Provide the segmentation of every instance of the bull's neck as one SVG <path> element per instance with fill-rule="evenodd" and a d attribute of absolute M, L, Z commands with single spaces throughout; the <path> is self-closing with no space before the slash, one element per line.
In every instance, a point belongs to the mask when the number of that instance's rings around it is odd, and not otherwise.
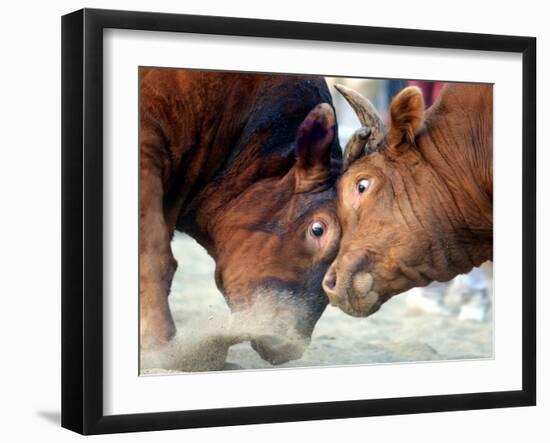
<path fill-rule="evenodd" d="M 448 212 L 440 227 L 446 238 L 442 240 L 449 256 L 449 260 L 457 265 L 459 273 L 466 272 L 473 266 L 478 266 L 485 261 L 492 260 L 492 235 L 493 229 L 492 214 L 492 137 L 487 129 L 480 127 L 485 121 L 467 113 L 436 108 L 427 114 L 425 129 L 416 142 L 424 159 L 428 164 L 441 186 L 440 192 L 431 194 L 431 199 L 440 198 L 439 204 Z"/>

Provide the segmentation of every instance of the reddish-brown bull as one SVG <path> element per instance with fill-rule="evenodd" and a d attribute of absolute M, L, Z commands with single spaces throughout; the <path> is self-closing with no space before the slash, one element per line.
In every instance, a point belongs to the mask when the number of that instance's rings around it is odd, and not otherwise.
<path fill-rule="evenodd" d="M 356 132 L 346 146 L 344 172 L 338 186 L 338 216 L 343 232 L 338 256 L 325 276 L 323 286 L 332 303 L 351 315 L 367 316 L 375 312 L 392 296 L 414 287 L 427 285 L 431 281 L 446 281 L 492 258 L 493 233 L 492 210 L 492 85 L 453 84 L 445 87 L 437 101 L 425 113 L 423 97 L 419 89 L 412 87 L 404 89 L 391 103 L 391 122 L 388 132 L 369 100 L 352 90 L 339 86 L 340 91 L 356 111 L 364 127 Z"/>
<path fill-rule="evenodd" d="M 140 325 L 142 346 L 149 347 L 167 342 L 176 332 L 167 299 L 176 264 L 169 244 L 175 229 L 186 232 L 200 243 L 216 261 L 215 281 L 233 311 L 246 311 L 260 303 L 268 307 L 269 332 L 252 341 L 252 345 L 263 358 L 275 364 L 300 357 L 308 343 L 314 326 L 328 302 L 322 288 L 322 277 L 337 253 L 340 232 L 335 213 L 335 183 L 340 170 L 341 151 L 337 141 L 335 119 L 326 83 L 319 77 L 221 73 L 160 69 L 142 69 L 140 87 L 140 181 Z"/>

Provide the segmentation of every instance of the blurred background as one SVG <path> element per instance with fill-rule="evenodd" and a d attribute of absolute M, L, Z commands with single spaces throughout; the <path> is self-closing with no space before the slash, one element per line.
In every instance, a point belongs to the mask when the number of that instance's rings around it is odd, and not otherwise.
<path fill-rule="evenodd" d="M 334 89 L 334 85 L 339 83 L 349 87 L 359 92 L 368 98 L 376 108 L 386 123 L 388 120 L 388 112 L 392 98 L 400 91 L 407 86 L 416 86 L 421 88 L 424 96 L 426 107 L 429 107 L 436 99 L 445 84 L 444 82 L 435 82 L 388 79 L 370 79 L 326 77 L 326 80 L 332 95 L 337 114 L 340 142 L 343 148 L 353 132 L 360 126 L 359 121 L 350 107 L 339 93 Z"/>
<path fill-rule="evenodd" d="M 277 367 L 334 366 L 338 365 L 488 358 L 493 356 L 492 291 L 493 272 L 491 263 L 487 263 L 467 274 L 459 276 L 447 283 L 434 283 L 424 288 L 417 288 L 394 297 L 383 305 L 379 312 L 368 318 L 354 318 L 329 305 L 315 328 L 310 346 L 301 359 Z M 230 315 L 229 309 L 214 283 L 214 262 L 194 240 L 178 232 L 172 242 L 173 252 L 179 263 L 169 300 L 179 334 L 191 338 L 204 335 L 210 324 L 224 322 Z M 440 82 L 417 82 L 398 80 L 381 80 L 338 78 L 326 78 L 336 109 L 339 131 L 340 143 L 343 148 L 349 137 L 360 125 L 352 109 L 334 88 L 334 83 L 341 83 L 358 91 L 370 99 L 386 121 L 391 98 L 404 87 L 413 84 L 422 88 L 427 107 L 435 100 L 444 84 Z M 274 368 L 270 364 L 262 360 L 248 343 L 240 343 L 229 348 L 224 370 Z M 177 371 L 149 367 L 141 372 L 145 374 L 157 374 Z"/>

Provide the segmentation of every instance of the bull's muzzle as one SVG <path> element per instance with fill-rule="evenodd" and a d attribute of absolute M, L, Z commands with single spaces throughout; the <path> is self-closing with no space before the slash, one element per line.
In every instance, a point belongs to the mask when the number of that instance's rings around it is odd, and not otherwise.
<path fill-rule="evenodd" d="M 364 258 L 361 258 L 354 261 L 347 266 L 343 266 L 340 272 L 337 262 L 333 263 L 325 275 L 323 282 L 323 288 L 329 299 L 330 304 L 339 308 L 347 314 L 358 317 L 365 317 L 377 312 L 382 303 L 381 297 L 374 289 L 374 279 L 372 274 L 363 270 Z"/>
<path fill-rule="evenodd" d="M 256 291 L 253 304 L 246 306 L 240 306 L 240 310 L 233 312 L 232 321 L 232 329 L 240 331 L 242 337 L 247 337 L 253 349 L 266 361 L 274 365 L 278 365 L 301 358 L 310 343 L 312 330 L 322 310 L 316 315 L 310 306 L 303 304 L 304 299 L 294 299 L 292 293 L 277 289 L 268 289 L 264 289 Z"/>

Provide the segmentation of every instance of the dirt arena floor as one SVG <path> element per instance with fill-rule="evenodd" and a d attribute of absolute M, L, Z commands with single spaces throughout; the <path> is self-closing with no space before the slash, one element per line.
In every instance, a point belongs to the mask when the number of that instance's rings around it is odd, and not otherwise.
<path fill-rule="evenodd" d="M 439 313 L 431 313 L 410 303 L 410 296 L 403 294 L 387 302 L 378 313 L 368 318 L 353 318 L 330 306 L 326 310 L 317 324 L 309 347 L 301 359 L 286 363 L 278 367 L 326 366 L 440 360 L 491 358 L 493 350 L 492 321 L 461 320 L 458 316 Z M 177 234 L 172 245 L 179 264 L 170 296 L 170 304 L 178 330 L 178 335 L 171 346 L 161 353 L 151 354 L 142 353 L 141 374 L 146 375 L 194 371 L 277 368 L 262 360 L 247 341 L 230 346 L 220 342 L 220 328 L 230 320 L 230 313 L 222 295 L 218 291 L 213 280 L 214 262 L 196 242 L 185 235 Z"/>

